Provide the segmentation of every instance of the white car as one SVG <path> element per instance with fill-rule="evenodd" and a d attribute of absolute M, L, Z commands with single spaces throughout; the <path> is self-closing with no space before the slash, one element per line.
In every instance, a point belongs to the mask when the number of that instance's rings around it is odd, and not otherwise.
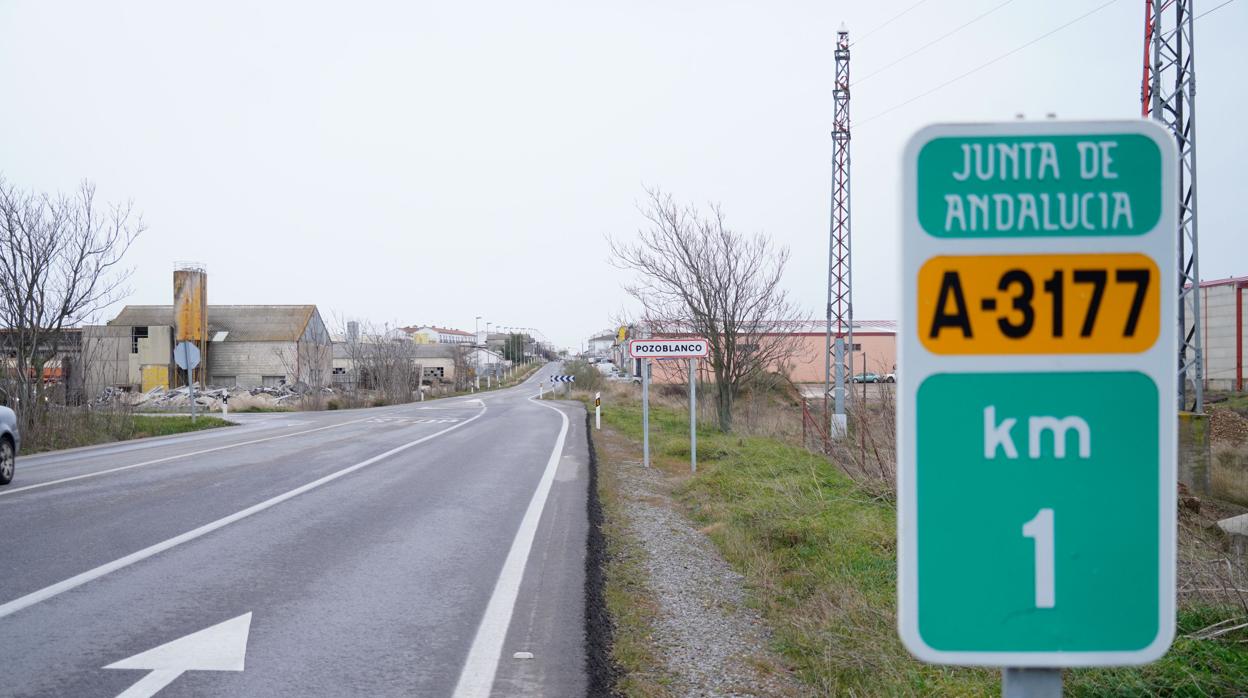
<path fill-rule="evenodd" d="M 619 382 L 627 382 L 640 385 L 642 379 L 638 376 L 633 376 L 624 372 L 617 372 L 608 376 L 608 380 Z"/>
<path fill-rule="evenodd" d="M 10 408 L 0 406 L 0 485 L 5 485 L 11 482 L 15 473 L 15 463 L 18 450 L 20 446 L 20 434 L 15 413 Z"/>

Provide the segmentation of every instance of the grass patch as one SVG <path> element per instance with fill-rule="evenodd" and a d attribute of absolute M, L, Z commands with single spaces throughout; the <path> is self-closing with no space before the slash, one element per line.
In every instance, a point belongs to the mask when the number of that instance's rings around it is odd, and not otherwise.
<path fill-rule="evenodd" d="M 163 436 L 235 425 L 218 417 L 206 416 L 198 416 L 193 423 L 190 416 L 162 416 L 134 415 L 133 420 L 133 427 L 126 439 L 143 438 L 157 436 Z"/>
<path fill-rule="evenodd" d="M 703 528 L 728 562 L 745 576 L 752 600 L 772 628 L 774 648 L 812 692 L 827 695 L 923 695 L 996 696 L 1001 691 L 999 670 L 926 665 L 910 657 L 896 634 L 896 510 L 889 498 L 874 496 L 851 481 L 826 458 L 768 437 L 725 435 L 712 428 L 699 429 L 699 473 L 689 475 L 688 413 L 651 404 L 652 463 L 667 473 L 687 514 Z M 1248 686 L 1248 632 L 1241 629 L 1216 638 L 1194 638 L 1193 633 L 1219 621 L 1244 614 L 1233 608 L 1186 604 L 1179 610 L 1179 637 L 1163 659 L 1145 667 L 1070 670 L 1065 673 L 1068 694 L 1089 696 L 1146 695 L 1203 696 L 1242 694 Z M 631 445 L 627 458 L 640 459 L 640 406 L 627 395 L 615 394 L 603 405 L 604 434 L 613 433 Z M 646 599 L 631 601 L 626 594 L 611 606 L 613 614 L 644 614 Z M 610 458 L 603 457 L 604 483 L 610 475 Z M 608 528 L 618 513 L 609 505 L 606 510 Z M 629 570 L 623 569 L 620 586 L 625 589 Z M 609 486 L 604 485 L 604 504 L 611 500 Z"/>
<path fill-rule="evenodd" d="M 1248 630 L 1238 629 L 1214 639 L 1196 639 L 1191 635 L 1227 618 L 1226 609 L 1200 605 L 1194 605 L 1179 609 L 1176 638 L 1169 652 L 1156 662 L 1142 667 L 1074 670 L 1066 672 L 1067 694 L 1074 696 L 1104 697 L 1121 696 L 1241 696 L 1248 693 Z M 1246 622 L 1248 618 L 1240 618 L 1236 624 Z"/>
<path fill-rule="evenodd" d="M 233 425 L 217 417 L 202 416 L 192 426 L 189 416 L 171 416 L 139 415 L 121 411 L 66 409 L 48 413 L 37 427 L 23 434 L 22 453 L 27 454 L 81 447 L 147 437 L 172 434 Z"/>

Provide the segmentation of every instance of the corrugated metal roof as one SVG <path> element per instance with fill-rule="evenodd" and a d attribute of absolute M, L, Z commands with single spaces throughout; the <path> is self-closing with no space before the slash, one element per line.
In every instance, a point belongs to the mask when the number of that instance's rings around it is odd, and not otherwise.
<path fill-rule="evenodd" d="M 297 341 L 303 334 L 316 309 L 316 305 L 208 305 L 209 333 L 228 332 L 224 342 L 269 341 Z M 111 326 L 173 326 L 173 305 L 126 305 L 115 318 L 107 323 Z"/>

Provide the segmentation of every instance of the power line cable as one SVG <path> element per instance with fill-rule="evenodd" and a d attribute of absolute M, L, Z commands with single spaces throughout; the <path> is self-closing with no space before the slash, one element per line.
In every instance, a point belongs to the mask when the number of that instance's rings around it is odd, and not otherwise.
<path fill-rule="evenodd" d="M 1063 30 L 1119 1 L 1120 0 L 1109 0 L 1095 8 L 1011 50 L 973 68 L 930 89 L 869 117 L 855 125 L 859 127 L 919 100 L 980 71 L 1041 41 Z"/>
<path fill-rule="evenodd" d="M 1192 21 L 1194 21 L 1214 12 L 1230 4 L 1236 0 L 1226 0 L 1218 5 L 1195 16 Z"/>
<path fill-rule="evenodd" d="M 855 45 L 875 33 L 881 30 L 923 4 L 930 0 L 919 0 L 888 20 L 865 33 L 850 44 L 851 47 Z"/>
<path fill-rule="evenodd" d="M 880 68 L 855 81 L 851 85 L 857 85 L 911 57 L 944 40 L 999 10 L 1016 0 L 1005 0 L 987 11 L 981 14 L 921 46 Z M 1230 2 L 1234 0 L 1226 0 Z"/>
<path fill-rule="evenodd" d="M 1234 2 L 1236 0 L 1225 0 L 1225 1 L 1216 6 L 1196 15 L 1192 19 L 1193 22 L 1222 8 Z M 1175 27 L 1164 34 L 1162 39 L 1167 41 L 1181 28 Z"/>

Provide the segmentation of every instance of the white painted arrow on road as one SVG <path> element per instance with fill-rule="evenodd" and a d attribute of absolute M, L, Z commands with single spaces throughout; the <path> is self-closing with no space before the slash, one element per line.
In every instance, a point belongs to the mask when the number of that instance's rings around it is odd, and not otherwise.
<path fill-rule="evenodd" d="M 104 667 L 106 669 L 143 669 L 152 672 L 118 696 L 118 698 L 150 698 L 186 671 L 243 671 L 252 612 L 242 615 L 182 637 Z"/>

